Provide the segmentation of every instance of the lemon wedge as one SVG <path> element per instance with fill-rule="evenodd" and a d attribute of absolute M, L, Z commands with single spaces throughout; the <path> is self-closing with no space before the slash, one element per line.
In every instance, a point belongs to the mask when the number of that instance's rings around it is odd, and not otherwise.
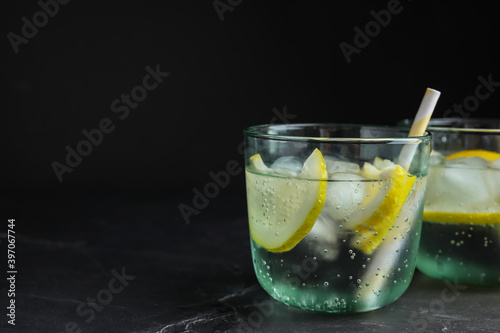
<path fill-rule="evenodd" d="M 416 177 L 407 173 L 402 167 L 387 160 L 376 159 L 373 164 L 365 163 L 360 173 L 361 175 L 375 179 L 379 179 L 388 183 L 389 187 L 387 191 L 380 191 L 379 195 L 384 197 L 381 199 L 374 199 L 378 206 L 372 210 L 367 209 L 373 213 L 366 219 L 352 228 L 357 234 L 351 241 L 351 245 L 367 254 L 371 254 L 380 244 L 384 239 L 400 213 L 407 198 L 411 192 L 416 181 Z"/>
<path fill-rule="evenodd" d="M 271 252 L 284 252 L 290 250 L 295 246 L 307 235 L 314 225 L 326 201 L 327 185 L 328 174 L 323 156 L 319 150 L 315 149 L 303 164 L 302 171 L 296 176 L 285 176 L 275 172 L 264 164 L 259 154 L 253 155 L 250 159 L 250 165 L 246 171 L 247 193 L 248 210 L 250 234 L 254 242 Z"/>
<path fill-rule="evenodd" d="M 457 158 L 474 157 L 480 157 L 490 162 L 500 158 L 500 153 L 483 150 L 464 150 L 449 155 L 444 159 L 449 160 Z"/>
<path fill-rule="evenodd" d="M 496 211 L 476 212 L 452 211 L 454 212 L 438 211 L 433 209 L 431 210 L 424 210 L 423 219 L 426 221 L 441 223 L 473 224 L 477 225 L 494 224 L 500 224 L 500 212 Z M 482 158 L 490 163 L 499 159 L 500 159 L 500 153 L 484 150 L 464 150 L 449 155 L 444 159 L 451 160 L 458 158 L 478 157 Z M 487 207 L 492 207 L 497 203 L 482 203 Z M 495 202 L 495 198 L 491 199 Z M 469 176 L 473 178 L 473 175 Z"/>
<path fill-rule="evenodd" d="M 500 224 L 500 212 L 493 212 L 473 213 L 451 212 L 424 211 L 423 216 L 423 220 L 426 221 L 442 223 L 470 224 L 478 225 L 493 224 Z"/>

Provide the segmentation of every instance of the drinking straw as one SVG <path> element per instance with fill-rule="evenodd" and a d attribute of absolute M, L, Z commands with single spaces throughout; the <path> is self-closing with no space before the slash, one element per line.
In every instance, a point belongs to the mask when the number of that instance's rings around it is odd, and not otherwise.
<path fill-rule="evenodd" d="M 441 93 L 436 90 L 431 88 L 427 88 L 418 110 L 410 130 L 408 137 L 422 136 L 424 134 L 428 124 L 438 100 Z M 417 145 L 413 144 L 406 144 L 402 149 L 398 159 L 398 164 L 408 171 L 410 165 L 416 150 Z"/>
<path fill-rule="evenodd" d="M 419 136 L 423 135 L 425 131 L 433 112 L 441 93 L 436 90 L 431 88 L 427 88 L 414 120 L 408 136 L 410 137 L 415 136 Z"/>
<path fill-rule="evenodd" d="M 370 303 L 375 307 L 377 306 L 378 298 L 376 291 L 382 289 L 385 283 L 389 283 L 385 279 L 373 278 L 378 275 L 383 276 L 390 276 L 390 267 L 393 267 L 393 263 L 400 259 L 398 253 L 405 239 L 399 239 L 392 242 L 388 245 L 380 249 L 381 252 L 376 255 L 369 269 L 364 275 L 363 280 L 370 283 L 369 284 L 374 293 L 366 293 L 360 298 L 365 302 Z M 424 134 L 440 95 L 439 91 L 429 88 L 427 88 L 410 130 L 408 137 L 421 136 Z M 408 171 L 410 165 L 416 150 L 416 144 L 405 144 L 402 149 L 398 159 L 398 164 Z"/>

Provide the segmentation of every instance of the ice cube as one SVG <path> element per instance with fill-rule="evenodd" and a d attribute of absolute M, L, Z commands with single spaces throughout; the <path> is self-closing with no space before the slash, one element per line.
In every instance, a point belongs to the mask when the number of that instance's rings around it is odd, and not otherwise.
<path fill-rule="evenodd" d="M 342 172 L 353 172 L 351 173 L 357 172 L 360 170 L 359 165 L 356 163 L 344 161 L 332 156 L 324 156 L 325 161 L 328 174 L 330 176 L 335 173 Z"/>
<path fill-rule="evenodd" d="M 381 171 L 374 166 L 368 162 L 365 162 L 362 169 L 361 168 L 361 173 L 362 175 L 371 179 L 379 179 L 380 177 Z"/>
<path fill-rule="evenodd" d="M 340 248 L 339 239 L 340 241 L 339 233 L 346 233 L 339 226 L 338 224 L 329 220 L 320 214 L 320 216 L 317 220 L 312 229 L 307 237 L 310 239 L 310 244 L 313 248 L 314 255 L 324 260 L 334 260 L 339 256 Z"/>
<path fill-rule="evenodd" d="M 361 170 L 360 174 L 371 179 L 381 179 L 390 178 L 393 170 L 396 164 L 390 160 L 384 159 L 379 158 L 381 157 L 376 157 L 373 162 L 373 164 L 369 163 L 370 162 L 365 162 Z"/>
<path fill-rule="evenodd" d="M 494 198 L 494 199 L 497 204 L 499 210 L 500 208 L 500 158 L 492 162 L 490 162 L 490 168 L 487 172 L 488 182 L 490 185 L 490 190 L 492 198 Z"/>
<path fill-rule="evenodd" d="M 350 173 L 339 172 L 332 175 L 328 184 L 326 201 L 323 210 L 329 219 L 339 220 L 347 222 L 350 215 L 360 208 L 359 207 L 369 192 L 367 178 L 356 174 Z"/>
<path fill-rule="evenodd" d="M 395 165 L 393 162 L 387 159 L 382 159 L 378 157 L 377 156 L 374 160 L 373 165 L 374 166 L 379 170 L 383 170 L 393 166 Z"/>
<path fill-rule="evenodd" d="M 283 156 L 274 161 L 271 167 L 275 173 L 288 176 L 295 176 L 301 172 L 303 165 L 303 161 L 299 158 L 295 156 Z"/>
<path fill-rule="evenodd" d="M 438 165 L 442 163 L 444 159 L 444 155 L 437 151 L 433 151 L 430 153 L 430 157 L 429 162 L 431 165 Z"/>
<path fill-rule="evenodd" d="M 484 159 L 480 157 L 476 156 L 472 156 L 470 157 L 463 157 L 451 159 L 449 160 L 445 160 L 444 163 L 447 166 L 460 167 L 471 168 L 487 168 L 488 166 L 488 162 Z"/>
<path fill-rule="evenodd" d="M 431 168 L 429 173 L 426 192 L 426 210 L 466 212 L 479 211 L 483 210 L 485 204 L 489 201 L 491 193 L 486 170 L 467 167 L 457 167 L 461 164 L 457 164 L 453 167 L 435 166 Z"/>
<path fill-rule="evenodd" d="M 491 203 L 487 204 L 485 208 L 493 208 L 493 206 L 496 206 L 496 211 L 500 210 L 500 169 L 489 168 L 483 171 L 483 176 L 485 180 L 491 201 Z"/>
<path fill-rule="evenodd" d="M 368 178 L 358 174 L 342 172 L 337 172 L 332 175 L 328 182 L 326 201 L 324 206 L 310 234 L 318 245 L 314 245 L 315 253 L 319 254 L 323 259 L 334 260 L 338 255 L 338 239 L 342 239 L 342 233 L 347 235 L 356 226 L 366 221 L 380 205 L 385 196 L 390 185 L 389 181 L 385 182 Z"/>
<path fill-rule="evenodd" d="M 495 160 L 491 162 L 490 161 L 490 165 L 489 166 L 494 169 L 500 169 L 500 158 Z"/>

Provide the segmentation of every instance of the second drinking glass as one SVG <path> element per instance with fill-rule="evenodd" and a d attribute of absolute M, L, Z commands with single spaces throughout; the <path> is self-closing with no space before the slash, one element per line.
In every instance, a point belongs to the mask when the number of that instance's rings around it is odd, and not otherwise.
<path fill-rule="evenodd" d="M 448 119 L 431 119 L 429 129 L 433 134 L 433 148 L 425 205 L 423 231 L 418 260 L 418 268 L 424 273 L 432 277 L 461 284 L 488 286 L 500 286 L 500 119 Z"/>

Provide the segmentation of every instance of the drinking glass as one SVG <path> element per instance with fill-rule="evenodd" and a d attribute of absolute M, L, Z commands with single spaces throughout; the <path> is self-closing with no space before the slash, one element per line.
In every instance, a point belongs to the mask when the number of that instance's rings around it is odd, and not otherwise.
<path fill-rule="evenodd" d="M 365 312 L 379 308 L 398 299 L 408 287 L 414 273 L 422 224 L 422 216 L 431 141 L 431 135 L 427 133 L 418 137 L 407 137 L 408 132 L 394 127 L 341 124 L 284 124 L 280 125 L 261 125 L 250 127 L 244 131 L 247 201 L 251 248 L 255 272 L 260 285 L 275 299 L 285 304 L 312 311 L 335 313 Z M 410 147 L 409 164 L 403 167 L 396 163 L 405 147 Z"/>
<path fill-rule="evenodd" d="M 428 129 L 433 135 L 433 150 L 430 160 L 430 168 L 425 203 L 422 235 L 417 264 L 418 269 L 429 276 L 462 284 L 488 286 L 500 286 L 500 119 L 455 119 L 434 119 L 430 121 Z"/>

